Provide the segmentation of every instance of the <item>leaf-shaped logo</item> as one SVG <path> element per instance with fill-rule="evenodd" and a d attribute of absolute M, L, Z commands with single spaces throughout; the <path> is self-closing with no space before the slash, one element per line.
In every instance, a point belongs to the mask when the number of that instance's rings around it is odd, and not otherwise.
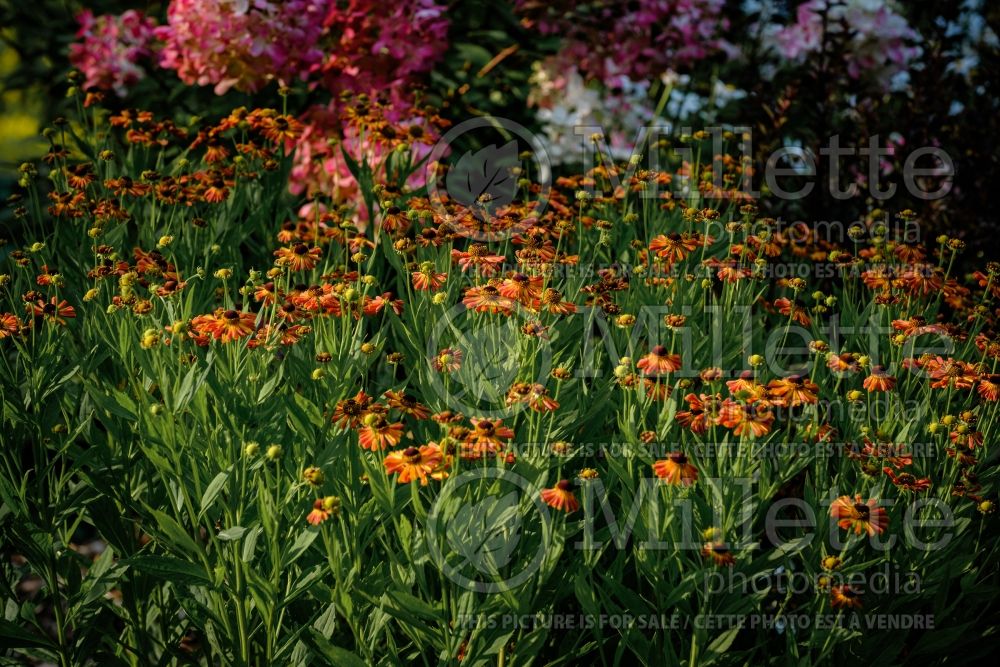
<path fill-rule="evenodd" d="M 447 525 L 447 542 L 463 561 L 470 564 L 482 573 L 493 575 L 509 564 L 520 540 L 521 518 L 518 512 L 519 494 L 516 490 L 501 497 L 489 496 L 478 502 L 462 506 Z"/>
<path fill-rule="evenodd" d="M 520 165 L 516 139 L 499 147 L 494 144 L 485 147 L 475 152 L 467 151 L 449 172 L 446 179 L 446 186 L 449 196 L 458 202 L 477 211 L 481 210 L 483 204 L 489 203 L 494 206 L 506 206 L 514 200 L 517 190 L 517 179 L 512 170 Z"/>

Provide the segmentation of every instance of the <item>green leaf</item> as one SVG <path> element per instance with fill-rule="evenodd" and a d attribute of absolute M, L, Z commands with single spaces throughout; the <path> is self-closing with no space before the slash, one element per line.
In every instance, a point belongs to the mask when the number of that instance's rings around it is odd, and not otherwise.
<path fill-rule="evenodd" d="M 191 585 L 207 585 L 211 583 L 211 579 L 207 575 L 202 567 L 194 563 L 170 557 L 148 555 L 150 556 L 135 556 L 123 562 L 129 566 L 141 572 L 157 578 L 176 583 L 185 583 Z"/>
<path fill-rule="evenodd" d="M 246 533 L 248 529 L 242 526 L 234 526 L 219 532 L 217 536 L 220 540 L 227 541 L 232 541 L 239 540 Z"/>
<path fill-rule="evenodd" d="M 317 630 L 311 628 L 309 634 L 303 636 L 311 645 L 311 647 L 328 660 L 328 664 L 346 667 L 366 667 L 366 663 L 354 653 L 343 648 L 335 646 L 328 640 Z"/>
<path fill-rule="evenodd" d="M 206 488 L 202 496 L 200 503 L 200 510 L 198 516 L 199 520 L 214 502 L 224 487 L 231 471 L 231 467 L 226 470 L 216 475 Z"/>

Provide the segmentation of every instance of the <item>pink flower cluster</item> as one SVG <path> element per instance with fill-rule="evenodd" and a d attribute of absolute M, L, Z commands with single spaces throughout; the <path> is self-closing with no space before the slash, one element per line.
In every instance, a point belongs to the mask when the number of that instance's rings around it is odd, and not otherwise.
<path fill-rule="evenodd" d="M 300 118 L 306 127 L 296 142 L 288 189 L 294 194 L 308 196 L 323 195 L 337 202 L 353 202 L 357 207 L 360 219 L 364 222 L 367 212 L 361 202 L 359 186 L 349 169 L 343 153 L 347 152 L 353 160 L 381 166 L 390 148 L 371 137 L 362 137 L 351 127 L 345 127 L 334 102 L 326 106 L 314 105 Z M 437 135 L 424 118 L 414 117 L 392 123 L 397 130 L 404 131 L 411 125 L 420 125 L 424 140 L 409 142 L 413 162 L 420 162 L 430 153 Z M 426 181 L 426 169 L 421 168 L 414 171 L 406 183 L 412 190 L 422 187 Z M 387 182 L 384 166 L 375 174 L 376 181 L 383 184 Z"/>
<path fill-rule="evenodd" d="M 669 69 L 677 70 L 720 52 L 735 53 L 735 48 L 721 37 L 729 22 L 722 15 L 726 0 L 636 0 L 632 2 L 593 3 L 585 14 L 575 10 L 577 3 L 567 0 L 557 0 L 541 3 L 536 0 L 518 0 L 517 9 L 523 15 L 522 23 L 535 27 L 544 34 L 564 35 L 567 39 L 563 56 L 576 63 L 580 71 L 592 78 L 598 78 L 613 86 L 615 76 L 624 75 L 633 80 L 649 80 L 657 77 Z"/>
<path fill-rule="evenodd" d="M 797 8 L 796 23 L 783 27 L 775 26 L 769 31 L 772 41 L 771 48 L 790 61 L 803 62 L 809 54 L 821 51 L 825 32 L 832 36 L 839 36 L 846 40 L 845 53 L 849 75 L 856 79 L 868 74 L 885 87 L 889 86 L 893 77 L 906 71 L 910 62 L 921 54 L 921 48 L 914 44 L 921 36 L 909 26 L 905 18 L 894 11 L 888 3 L 865 0 L 809 0 Z"/>
<path fill-rule="evenodd" d="M 77 41 L 70 46 L 69 58 L 72 65 L 85 75 L 84 87 L 113 91 L 120 96 L 124 96 L 128 90 L 147 75 L 141 61 L 153 55 L 153 47 L 155 23 L 136 10 L 128 10 L 119 16 L 109 15 L 95 16 L 91 11 L 85 10 L 76 17 L 80 27 L 76 35 Z"/>
<path fill-rule="evenodd" d="M 382 94 L 412 84 L 414 77 L 426 73 L 443 56 L 448 44 L 447 37 L 450 22 L 446 14 L 447 7 L 436 0 L 410 0 L 406 2 L 387 3 L 370 0 L 350 0 L 346 3 L 334 3 L 324 21 L 332 42 L 322 73 L 324 84 L 333 92 L 347 90 L 372 94 Z"/>
<path fill-rule="evenodd" d="M 188 84 L 214 85 L 216 93 L 221 95 L 231 88 L 254 92 L 273 80 L 288 84 L 297 79 L 304 79 L 321 66 L 325 55 L 320 47 L 324 19 L 335 3 L 329 0 L 173 0 L 167 11 L 168 24 L 157 29 L 157 36 L 165 42 L 159 58 L 161 66 L 176 70 L 181 80 Z"/>

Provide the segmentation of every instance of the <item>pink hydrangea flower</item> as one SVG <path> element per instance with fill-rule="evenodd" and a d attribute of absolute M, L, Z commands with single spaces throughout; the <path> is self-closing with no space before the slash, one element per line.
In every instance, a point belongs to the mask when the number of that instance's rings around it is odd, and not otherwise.
<path fill-rule="evenodd" d="M 347 90 L 372 94 L 381 94 L 411 85 L 416 77 L 429 71 L 444 54 L 448 46 L 447 37 L 450 22 L 446 14 L 447 6 L 434 0 L 412 0 L 408 2 L 384 3 L 367 0 L 351 0 L 331 6 L 324 22 L 334 44 L 329 48 L 322 75 L 327 88 L 335 92 Z"/>
<path fill-rule="evenodd" d="M 615 76 L 624 75 L 635 81 L 654 79 L 669 69 L 676 70 L 720 52 L 735 54 L 735 48 L 721 37 L 729 22 L 722 14 L 726 0 L 639 0 L 627 3 L 602 3 L 591 6 L 591 11 L 584 15 L 574 11 L 577 3 L 566 0 L 554 0 L 543 4 L 532 0 L 518 0 L 517 8 L 524 16 L 523 22 L 545 33 L 565 36 L 564 58 L 576 63 L 579 70 L 590 78 L 599 78 L 611 87 Z"/>
<path fill-rule="evenodd" d="M 155 22 L 136 10 L 128 10 L 119 16 L 109 15 L 96 16 L 89 10 L 85 10 L 76 17 L 80 27 L 76 35 L 77 41 L 70 45 L 69 57 L 71 64 L 85 75 L 84 87 L 113 91 L 123 97 L 129 89 L 145 77 L 146 72 L 141 62 L 154 54 L 154 34 Z"/>
<path fill-rule="evenodd" d="M 336 3 L 332 0 L 172 0 L 167 12 L 168 24 L 157 29 L 157 36 L 166 43 L 160 55 L 160 66 L 175 70 L 182 81 L 189 84 L 214 85 L 216 93 L 221 95 L 231 88 L 251 92 L 259 90 L 273 80 L 286 85 L 297 79 L 305 79 L 321 65 L 324 55 L 319 43 L 324 31 L 323 19 Z"/>
<path fill-rule="evenodd" d="M 293 194 L 305 196 L 322 195 L 337 202 L 354 204 L 363 222 L 367 212 L 362 200 L 358 184 L 353 176 L 343 155 L 345 150 L 357 163 L 365 162 L 373 167 L 381 166 L 391 147 L 367 137 L 362 137 L 350 126 L 345 127 L 335 103 L 324 106 L 314 105 L 300 119 L 305 125 L 305 129 L 295 144 L 289 188 Z M 391 121 L 397 130 L 404 131 L 411 125 L 420 125 L 424 140 L 408 142 L 413 162 L 418 163 L 429 155 L 437 138 L 436 133 L 422 117 L 410 117 Z M 426 183 L 427 170 L 419 167 L 408 177 L 407 186 L 412 190 L 420 188 Z M 376 183 L 386 183 L 385 167 L 379 167 L 375 174 Z"/>
<path fill-rule="evenodd" d="M 882 86 L 888 88 L 894 77 L 907 71 L 909 64 L 921 54 L 921 48 L 915 44 L 920 40 L 920 35 L 910 27 L 905 18 L 893 10 L 890 4 L 865 0 L 847 0 L 841 3 L 828 0 L 809 0 L 797 8 L 796 22 L 787 26 L 771 26 L 766 32 L 772 40 L 770 48 L 789 61 L 799 63 L 822 48 L 824 30 L 831 35 L 842 35 L 848 40 L 845 52 L 848 75 L 856 79 L 869 75 Z"/>

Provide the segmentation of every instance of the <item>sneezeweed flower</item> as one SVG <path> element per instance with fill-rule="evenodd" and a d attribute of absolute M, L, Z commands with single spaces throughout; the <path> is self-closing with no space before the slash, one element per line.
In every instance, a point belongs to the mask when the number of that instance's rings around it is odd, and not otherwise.
<path fill-rule="evenodd" d="M 864 502 L 858 493 L 853 499 L 846 495 L 835 499 L 831 505 L 830 516 L 838 521 L 838 526 L 843 529 L 852 530 L 858 535 L 865 531 L 870 536 L 884 532 L 888 525 L 888 516 L 885 510 L 878 507 L 878 502 L 875 498 Z"/>
<path fill-rule="evenodd" d="M 433 368 L 441 373 L 450 373 L 458 371 L 461 367 L 464 354 L 460 349 L 447 347 L 441 350 L 431 361 Z"/>
<path fill-rule="evenodd" d="M 443 460 L 443 452 L 438 444 L 432 442 L 420 447 L 409 447 L 404 450 L 399 450 L 389 453 L 384 460 L 384 466 L 387 474 L 398 474 L 397 483 L 404 484 L 419 480 L 422 485 L 427 486 L 429 477 L 440 467 Z"/>
<path fill-rule="evenodd" d="M 514 301 L 501 295 L 498 288 L 493 285 L 488 284 L 480 287 L 472 287 L 467 290 L 462 302 L 467 308 L 480 313 L 500 314 L 507 315 L 511 314 L 515 305 Z"/>
<path fill-rule="evenodd" d="M 679 354 L 670 354 L 665 347 L 661 345 L 657 345 L 646 355 L 639 360 L 636 365 L 644 375 L 659 375 L 671 373 L 681 368 L 682 362 Z"/>
<path fill-rule="evenodd" d="M 314 269 L 318 263 L 322 255 L 322 250 L 318 247 L 310 247 L 303 243 L 298 243 L 293 246 L 280 248 L 273 253 L 277 258 L 276 263 L 286 267 L 293 272 L 308 271 Z"/>
<path fill-rule="evenodd" d="M 665 459 L 654 462 L 652 466 L 655 475 L 668 484 L 690 486 L 698 479 L 698 471 L 689 461 L 686 455 L 679 451 L 673 451 Z"/>
<path fill-rule="evenodd" d="M 22 326 L 21 320 L 15 315 L 11 313 L 0 314 L 0 339 L 18 335 L 20 333 Z"/>
<path fill-rule="evenodd" d="M 791 376 L 786 378 L 774 380 L 768 383 L 767 388 L 772 402 L 781 407 L 795 407 L 805 404 L 815 404 L 818 399 L 819 387 L 809 379 L 796 376 Z"/>
<path fill-rule="evenodd" d="M 701 549 L 701 553 L 706 559 L 710 559 L 717 567 L 727 566 L 731 566 L 735 564 L 735 558 L 732 553 L 727 544 L 718 540 L 706 542 Z"/>
<path fill-rule="evenodd" d="M 862 609 L 861 593 L 856 588 L 849 585 L 837 585 L 831 587 L 830 592 L 831 607 L 834 609 Z"/>
<path fill-rule="evenodd" d="M 836 571 L 841 567 L 842 563 L 841 559 L 839 557 L 830 555 L 826 557 L 822 560 L 821 565 L 822 569 L 828 571 Z"/>
<path fill-rule="evenodd" d="M 237 311 L 232 309 L 224 311 L 219 310 L 210 321 L 206 323 L 207 332 L 224 343 L 234 341 L 250 335 L 254 330 L 256 317 L 253 313 Z"/>
<path fill-rule="evenodd" d="M 890 466 L 883 467 L 883 472 L 897 488 L 905 491 L 916 492 L 920 492 L 925 491 L 931 487 L 931 480 L 928 478 L 916 478 L 913 474 L 906 472 L 901 472 L 898 474 Z"/>
<path fill-rule="evenodd" d="M 363 426 L 359 429 L 359 441 L 362 448 L 371 450 L 382 449 L 397 445 L 403 436 L 404 425 L 400 422 L 390 423 L 384 416 L 370 413 L 362 419 Z"/>
<path fill-rule="evenodd" d="M 252 458 L 258 455 L 260 451 L 260 447 L 259 443 L 255 442 L 248 442 L 244 444 L 243 450 L 245 457 Z"/>
<path fill-rule="evenodd" d="M 572 483 L 568 480 L 562 479 L 552 488 L 543 489 L 540 493 L 542 501 L 553 508 L 567 513 L 571 513 L 578 510 L 580 506 L 579 502 L 572 490 Z"/>
<path fill-rule="evenodd" d="M 66 325 L 66 318 L 75 318 L 76 314 L 75 309 L 65 300 L 58 300 L 54 295 L 47 304 L 42 298 L 37 299 L 34 303 L 28 305 L 29 312 L 37 319 L 43 319 L 51 324 Z"/>
<path fill-rule="evenodd" d="M 267 459 L 271 461 L 275 461 L 281 457 L 282 451 L 282 447 L 277 444 L 272 444 L 267 448 L 265 455 Z"/>
<path fill-rule="evenodd" d="M 303 480 L 313 486 L 321 486 L 325 480 L 325 475 L 320 468 L 312 466 L 303 470 Z"/>
<path fill-rule="evenodd" d="M 313 508 L 306 517 L 307 522 L 312 525 L 319 525 L 332 517 L 339 515 L 341 503 L 339 497 L 335 496 L 328 496 L 314 501 Z"/>
<path fill-rule="evenodd" d="M 418 271 L 412 272 L 411 277 L 413 288 L 420 291 L 436 290 L 441 287 L 447 279 L 447 273 L 437 272 L 432 262 L 423 262 L 420 266 Z"/>

